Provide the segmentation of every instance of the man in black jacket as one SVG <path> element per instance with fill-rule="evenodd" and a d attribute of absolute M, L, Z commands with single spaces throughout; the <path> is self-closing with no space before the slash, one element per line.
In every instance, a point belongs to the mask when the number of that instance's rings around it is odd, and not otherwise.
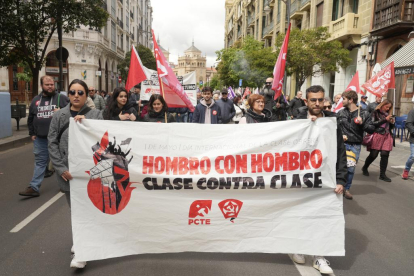
<path fill-rule="evenodd" d="M 336 117 L 335 113 L 323 110 L 324 98 L 324 88 L 318 85 L 309 87 L 306 91 L 306 97 L 305 101 L 308 106 L 299 108 L 296 119 L 310 119 L 315 122 L 318 118 L 329 117 Z M 342 194 L 344 185 L 346 184 L 347 164 L 345 149 L 342 132 L 338 126 L 337 131 L 337 150 L 336 173 L 336 187 L 334 192 L 338 194 Z M 315 256 L 313 262 L 313 267 L 317 269 L 322 273 L 329 274 L 334 272 L 325 258 L 321 256 Z M 296 263 L 303 264 L 306 262 L 303 254 L 293 254 L 292 258 Z"/>
<path fill-rule="evenodd" d="M 298 109 L 306 105 L 303 99 L 302 98 L 302 91 L 298 91 L 295 97 L 291 100 L 289 105 L 290 107 L 290 114 L 294 117 L 292 118 L 296 118 L 298 114 Z"/>
<path fill-rule="evenodd" d="M 53 76 L 43 76 L 40 80 L 42 88 L 42 92 L 33 98 L 29 110 L 29 115 L 27 121 L 30 135 L 34 145 L 35 165 L 32 179 L 28 187 L 19 193 L 19 195 L 24 196 L 36 197 L 40 195 L 39 192 L 40 187 L 45 175 L 45 171 L 49 161 L 48 142 L 47 138 L 52 117 L 55 111 L 66 106 L 69 102 L 69 100 L 66 96 L 56 93 L 55 92 Z"/>
<path fill-rule="evenodd" d="M 196 107 L 193 116 L 192 123 L 211 124 L 222 124 L 221 117 L 221 111 L 219 106 L 215 102 L 212 98 L 212 91 L 211 87 L 204 87 L 202 91 L 202 95 L 203 97 L 200 102 Z"/>
<path fill-rule="evenodd" d="M 378 95 L 375 100 L 376 101 L 369 104 L 368 105 L 367 110 L 370 115 L 382 101 L 382 97 L 378 97 Z"/>
<path fill-rule="evenodd" d="M 372 134 L 376 128 L 372 123 L 370 114 L 366 111 L 360 110 L 359 112 L 356 104 L 358 101 L 358 94 L 354 91 L 346 91 L 342 94 L 343 100 L 343 109 L 337 113 L 339 126 L 341 129 L 344 136 L 347 158 L 348 173 L 344 196 L 347 199 L 352 199 L 353 197 L 349 191 L 351 187 L 353 178 L 361 149 L 361 145 L 363 140 L 364 132 Z"/>
<path fill-rule="evenodd" d="M 221 99 L 217 100 L 216 103 L 220 108 L 221 113 L 222 123 L 225 124 L 229 123 L 235 115 L 235 110 L 234 106 L 233 101 L 228 99 L 228 93 L 227 89 L 222 89 L 221 94 Z"/>

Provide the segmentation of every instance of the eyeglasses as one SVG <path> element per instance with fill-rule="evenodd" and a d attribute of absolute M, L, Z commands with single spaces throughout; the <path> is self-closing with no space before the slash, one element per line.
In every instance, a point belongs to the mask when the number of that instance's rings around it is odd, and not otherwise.
<path fill-rule="evenodd" d="M 85 92 L 81 90 L 76 90 L 78 91 L 74 90 L 71 90 L 70 89 L 69 94 L 73 96 L 77 94 L 76 93 L 80 96 L 82 96 L 86 93 Z"/>
<path fill-rule="evenodd" d="M 311 98 L 310 101 L 313 103 L 315 103 L 319 101 L 319 102 L 323 103 L 324 102 L 324 98 L 318 98 L 320 99 L 315 98 Z"/>
<path fill-rule="evenodd" d="M 330 106 L 324 106 L 324 109 L 331 109 L 332 107 L 332 105 L 328 105 Z"/>
<path fill-rule="evenodd" d="M 229 93 L 222 93 L 222 95 L 227 95 Z"/>
<path fill-rule="evenodd" d="M 90 89 L 89 92 L 94 92 L 95 90 L 94 89 Z"/>
<path fill-rule="evenodd" d="M 255 103 L 262 104 L 264 104 L 264 101 L 260 100 L 256 100 Z"/>
<path fill-rule="evenodd" d="M 267 82 L 264 84 L 269 85 L 273 84 L 271 83 L 273 82 Z"/>

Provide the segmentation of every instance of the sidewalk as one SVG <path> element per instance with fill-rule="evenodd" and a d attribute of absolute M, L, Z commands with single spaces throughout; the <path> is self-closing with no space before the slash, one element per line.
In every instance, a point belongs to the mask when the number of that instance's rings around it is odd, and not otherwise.
<path fill-rule="evenodd" d="M 27 123 L 27 115 L 26 118 L 24 118 L 20 119 L 19 131 L 17 131 L 17 123 L 15 119 L 11 119 L 12 125 L 12 136 L 0 139 L 0 152 L 8 150 L 14 148 L 19 147 L 31 142 L 31 137 L 30 139 Z M 26 110 L 26 114 L 28 114 L 28 110 Z"/>

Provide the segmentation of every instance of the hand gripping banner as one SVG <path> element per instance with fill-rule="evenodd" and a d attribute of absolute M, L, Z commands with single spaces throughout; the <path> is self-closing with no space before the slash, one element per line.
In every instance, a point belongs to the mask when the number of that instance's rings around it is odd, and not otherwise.
<path fill-rule="evenodd" d="M 334 194 L 336 158 L 336 122 L 334 118 L 322 118 L 314 122 L 303 120 L 272 123 L 237 125 L 171 124 L 88 120 L 76 123 L 71 119 L 69 130 L 69 166 L 73 179 L 70 183 L 71 190 L 73 238 L 77 259 L 87 261 L 137 254 L 176 252 L 236 252 L 299 253 L 313 255 L 344 256 L 344 221 L 342 196 Z"/>

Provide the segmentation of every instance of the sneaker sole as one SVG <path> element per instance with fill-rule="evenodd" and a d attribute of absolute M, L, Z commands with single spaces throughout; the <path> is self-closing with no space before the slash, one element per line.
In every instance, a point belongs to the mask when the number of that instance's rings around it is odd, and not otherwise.
<path fill-rule="evenodd" d="M 330 271 L 326 271 L 320 270 L 318 266 L 317 265 L 313 265 L 313 267 L 321 273 L 324 274 L 332 274 L 333 272 L 333 270 Z"/>
<path fill-rule="evenodd" d="M 40 195 L 41 194 L 34 195 L 32 194 L 28 195 L 30 194 L 25 194 L 19 193 L 20 196 L 31 197 L 39 197 Z"/>

